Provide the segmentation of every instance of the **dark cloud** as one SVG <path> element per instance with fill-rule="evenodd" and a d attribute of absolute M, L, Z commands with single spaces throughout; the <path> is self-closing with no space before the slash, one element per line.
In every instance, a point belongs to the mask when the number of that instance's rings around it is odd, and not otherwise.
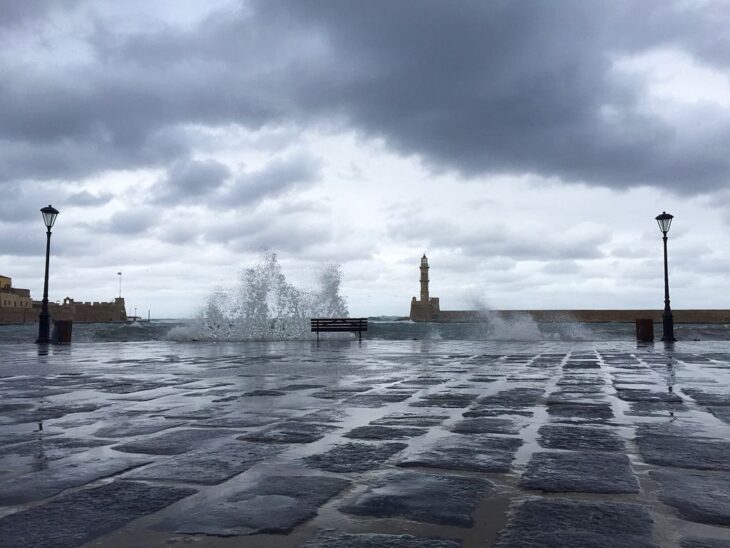
<path fill-rule="evenodd" d="M 613 60 L 662 47 L 681 48 L 720 69 L 728 70 L 728 10 L 720 0 L 690 10 L 687 3 L 658 0 L 642 2 L 564 0 L 560 2 L 463 1 L 456 5 L 442 1 L 360 2 L 288 2 L 265 0 L 217 13 L 190 30 L 152 24 L 143 32 L 123 32 L 104 17 L 103 5 L 96 4 L 91 33 L 84 37 L 91 60 L 53 71 L 13 65 L 0 67 L 5 76 L 0 86 L 0 175 L 2 179 L 81 177 L 107 169 L 172 166 L 192 153 L 185 129 L 196 125 L 211 127 L 239 124 L 251 129 L 292 123 L 307 127 L 355 130 L 360 135 L 382 138 L 392 150 L 417 155 L 434 169 L 454 169 L 468 176 L 489 173 L 532 173 L 618 188 L 648 184 L 689 193 L 718 189 L 730 180 L 730 155 L 716 143 L 730 142 L 730 116 L 718 108 L 701 109 L 702 123 L 680 128 L 644 107 L 639 81 L 615 75 Z M 255 199 L 266 181 L 246 178 L 239 185 L 241 201 Z M 35 2 L 15 3 L 12 19 L 23 20 L 25 9 L 36 11 Z M 696 117 L 693 107 L 686 107 L 685 124 Z"/>
<path fill-rule="evenodd" d="M 229 207 L 234 207 L 254 203 L 263 199 L 279 196 L 296 187 L 306 187 L 319 179 L 321 164 L 317 159 L 307 155 L 294 155 L 285 158 L 275 159 L 259 169 L 241 175 L 216 197 L 217 204 Z"/>
<path fill-rule="evenodd" d="M 108 222 L 101 223 L 99 227 L 102 230 L 116 235 L 125 237 L 139 235 L 144 233 L 155 225 L 160 219 L 160 212 L 152 208 L 143 208 L 139 209 L 130 209 L 117 212 L 112 215 Z"/>
<path fill-rule="evenodd" d="M 187 159 L 174 162 L 168 170 L 165 179 L 156 185 L 154 190 L 155 202 L 172 206 L 179 204 L 206 204 L 217 209 L 227 209 L 253 205 L 265 199 L 278 197 L 295 188 L 304 188 L 317 181 L 320 175 L 321 162 L 310 155 L 302 154 L 295 154 L 273 159 L 257 169 L 242 172 L 234 176 L 227 166 L 215 160 L 200 161 Z"/>
<path fill-rule="evenodd" d="M 15 0 L 0 0 L 0 27 L 10 27 L 27 26 L 45 17 L 50 13 L 63 9 L 67 10 L 72 8 L 80 2 L 77 0 L 46 0 L 39 2 L 19 2 Z"/>
<path fill-rule="evenodd" d="M 683 12 L 668 2 L 584 2 L 577 0 L 557 3 L 513 2 L 461 2 L 458 7 L 442 2 L 415 2 L 379 3 L 341 2 L 336 5 L 266 3 L 262 11 L 273 20 L 286 16 L 288 25 L 301 25 L 326 38 L 327 63 L 314 64 L 316 77 L 304 78 L 297 92 L 300 100 L 326 112 L 334 106 L 358 129 L 384 137 L 393 148 L 419 155 L 434 168 L 451 167 L 467 175 L 488 172 L 535 173 L 614 187 L 648 184 L 689 191 L 726 185 L 730 174 L 730 157 L 715 145 L 730 139 L 730 117 L 719 112 L 716 121 L 684 133 L 643 108 L 636 81 L 616 79 L 612 72 L 612 60 L 622 55 L 637 54 L 651 47 L 695 43 L 725 43 L 723 26 L 692 11 Z M 673 38 L 648 22 L 658 18 L 675 30 Z"/>
<path fill-rule="evenodd" d="M 10 223 L 28 223 L 30 231 L 34 225 L 41 223 L 40 209 L 49 203 L 61 211 L 62 216 L 67 208 L 74 207 L 86 208 L 102 206 L 112 200 L 113 196 L 108 192 L 94 193 L 85 190 L 75 191 L 60 184 L 22 183 L 13 183 L 3 187 L 2 196 L 0 200 L 0 221 Z"/>
<path fill-rule="evenodd" d="M 0 240 L 0 256 L 4 255 L 15 256 L 40 256 L 45 250 L 45 229 L 41 222 L 35 231 L 31 231 L 26 227 L 16 223 L 10 224 L 0 223 L 0 230 L 4 236 Z M 9 270 L 9 264 L 2 268 Z"/>
<path fill-rule="evenodd" d="M 220 162 L 213 160 L 199 160 L 185 159 L 173 163 L 168 170 L 166 180 L 162 182 L 157 191 L 156 201 L 172 205 L 182 202 L 198 200 L 202 196 L 212 193 L 231 175 L 229 168 Z"/>
<path fill-rule="evenodd" d="M 286 253 L 290 257 L 302 254 L 306 255 L 309 248 L 325 245 L 332 239 L 332 225 L 321 217 L 304 214 L 271 214 L 264 211 L 250 212 L 238 218 L 225 219 L 205 227 L 201 227 L 204 241 L 209 244 L 219 244 L 234 252 L 258 252 L 269 250 Z"/>

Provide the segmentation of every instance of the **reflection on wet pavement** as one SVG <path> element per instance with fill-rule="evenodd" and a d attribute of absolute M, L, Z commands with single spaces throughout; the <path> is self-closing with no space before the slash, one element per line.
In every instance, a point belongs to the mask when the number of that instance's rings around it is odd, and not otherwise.
<path fill-rule="evenodd" d="M 391 546 L 443 548 L 489 546 L 730 546 L 730 342 L 679 343 L 672 347 L 610 343 L 431 341 L 330 341 L 318 346 L 305 342 L 269 343 L 85 343 L 39 351 L 31 344 L 4 344 L 0 366 L 0 546 L 165 546 L 172 542 L 193 542 L 203 546 Z"/>

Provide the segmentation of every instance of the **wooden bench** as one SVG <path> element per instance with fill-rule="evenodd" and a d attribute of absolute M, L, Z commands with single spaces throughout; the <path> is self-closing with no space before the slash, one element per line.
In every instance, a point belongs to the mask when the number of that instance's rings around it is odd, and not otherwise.
<path fill-rule="evenodd" d="M 367 318 L 311 318 L 311 332 L 317 332 L 317 342 L 319 342 L 319 332 L 357 332 L 359 336 L 359 340 L 362 341 L 362 332 L 367 331 L 368 327 Z"/>

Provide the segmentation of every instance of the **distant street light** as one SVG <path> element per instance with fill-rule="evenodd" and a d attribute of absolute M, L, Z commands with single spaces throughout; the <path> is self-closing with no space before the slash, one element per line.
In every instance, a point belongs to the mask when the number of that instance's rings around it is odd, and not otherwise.
<path fill-rule="evenodd" d="M 664 212 L 655 218 L 663 235 L 664 265 L 665 305 L 663 315 L 663 341 L 672 342 L 676 340 L 673 331 L 673 317 L 670 305 L 668 274 L 667 251 L 667 234 L 672 223 L 673 215 Z"/>
<path fill-rule="evenodd" d="M 41 311 L 39 317 L 39 334 L 36 343 L 42 344 L 46 344 L 50 342 L 50 321 L 48 309 L 48 291 L 49 267 L 51 229 L 54 224 L 59 211 L 50 205 L 41 209 L 43 220 L 47 230 L 47 240 L 45 265 L 44 288 Z"/>

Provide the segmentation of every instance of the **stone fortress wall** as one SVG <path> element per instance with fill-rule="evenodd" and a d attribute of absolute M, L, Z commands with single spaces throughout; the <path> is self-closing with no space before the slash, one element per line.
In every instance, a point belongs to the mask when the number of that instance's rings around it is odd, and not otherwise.
<path fill-rule="evenodd" d="M 124 299 L 119 297 L 110 302 L 78 302 L 68 297 L 61 304 L 49 302 L 49 313 L 52 320 L 70 320 L 80 323 L 94 323 L 123 322 L 127 321 L 127 317 Z M 13 324 L 34 323 L 38 321 L 42 303 L 31 299 L 29 289 L 12 288 L 12 279 L 5 276 L 0 276 L 0 324 Z"/>
<path fill-rule="evenodd" d="M 506 319 L 528 316 L 539 322 L 566 322 L 575 321 L 589 323 L 615 322 L 624 323 L 634 323 L 636 319 L 653 319 L 655 323 L 661 323 L 663 310 L 641 310 L 635 309 L 619 310 L 508 310 L 494 311 Z M 439 298 L 429 296 L 429 266 L 427 257 L 424 253 L 420 266 L 420 284 L 421 288 L 420 299 L 412 298 L 409 319 L 418 322 L 438 322 L 442 323 L 459 322 L 474 322 L 485 318 L 486 311 L 474 310 L 441 310 Z M 673 311 L 674 323 L 697 323 L 730 324 L 730 309 L 677 309 Z"/>

